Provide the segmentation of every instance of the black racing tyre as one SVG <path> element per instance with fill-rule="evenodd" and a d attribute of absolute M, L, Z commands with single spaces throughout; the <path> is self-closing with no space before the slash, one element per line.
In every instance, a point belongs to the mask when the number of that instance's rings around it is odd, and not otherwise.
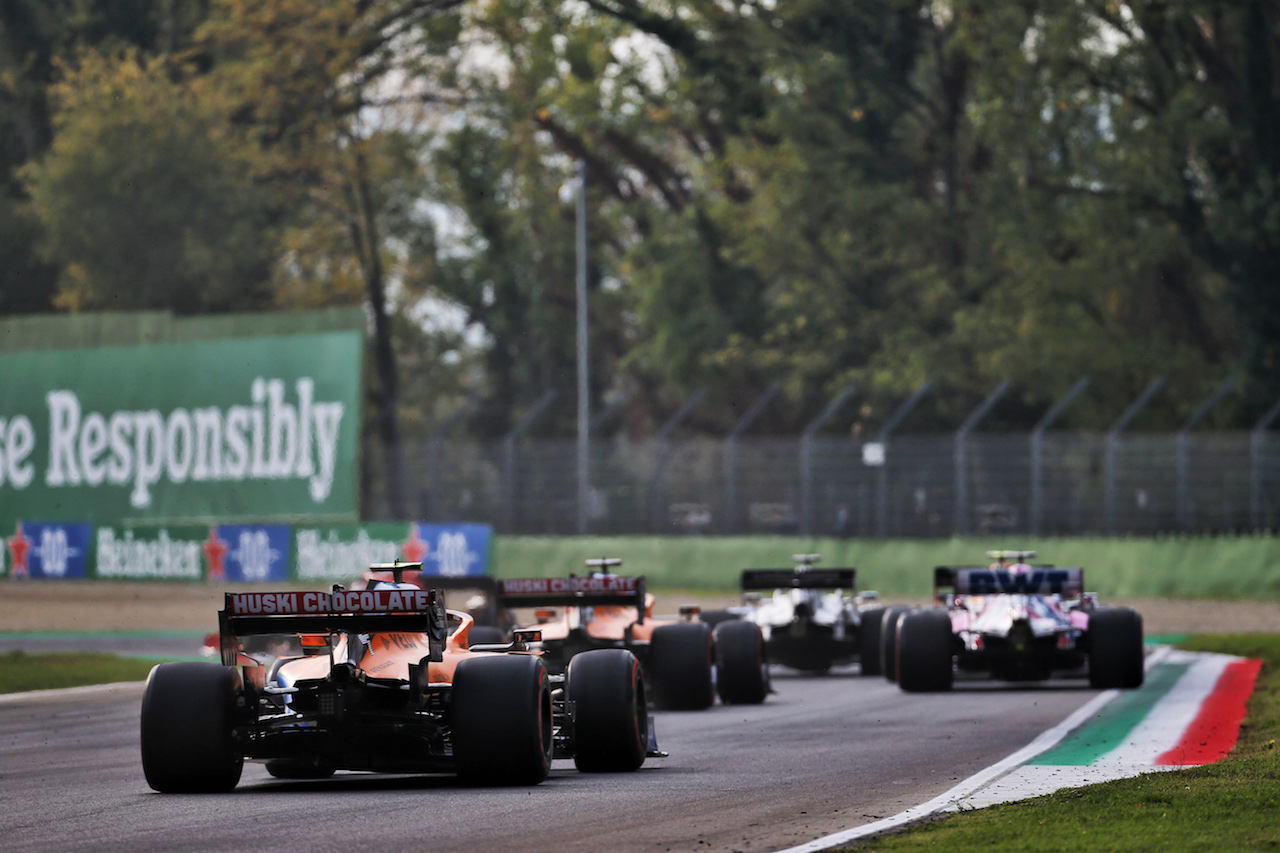
<path fill-rule="evenodd" d="M 140 744 L 144 775 L 150 787 L 163 793 L 206 793 L 230 791 L 236 787 L 242 774 L 243 756 L 235 746 L 232 736 L 236 699 L 244 687 L 238 669 L 211 662 L 175 662 L 156 665 L 148 676 L 141 707 Z"/>
<path fill-rule="evenodd" d="M 723 622 L 716 626 L 713 633 L 716 667 L 716 688 L 722 702 L 726 704 L 761 704 L 769 693 L 770 686 L 762 632 L 756 623 L 739 619 Z"/>
<path fill-rule="evenodd" d="M 486 625 L 473 625 L 468 634 L 468 641 L 470 646 L 497 644 L 506 644 L 510 642 L 504 631 L 496 626 Z"/>
<path fill-rule="evenodd" d="M 567 669 L 566 693 L 572 704 L 574 760 L 577 769 L 584 772 L 628 772 L 637 770 L 644 763 L 648 742 L 648 713 L 644 681 L 638 660 L 627 649 L 596 649 L 580 653 L 572 658 Z"/>
<path fill-rule="evenodd" d="M 876 608 L 860 612 L 859 639 L 859 652 L 860 674 L 865 676 L 883 675 L 883 663 L 881 659 L 881 625 L 885 612 L 885 608 Z"/>
<path fill-rule="evenodd" d="M 288 780 L 321 779 L 331 777 L 336 770 L 332 765 L 318 760 L 296 759 L 273 759 L 265 762 L 265 768 L 271 777 Z"/>
<path fill-rule="evenodd" d="M 897 682 L 898 672 L 897 643 L 899 622 L 904 615 L 909 612 L 909 608 L 901 607 L 889 607 L 884 610 L 881 620 L 880 661 L 881 672 L 888 681 Z"/>
<path fill-rule="evenodd" d="M 656 708 L 664 710 L 700 710 L 712 706 L 715 694 L 713 675 L 713 646 L 710 626 L 701 622 L 682 622 L 656 627 L 651 637 L 646 664 L 646 672 L 650 694 Z"/>
<path fill-rule="evenodd" d="M 1127 689 L 1142 686 L 1144 679 L 1143 625 L 1139 612 L 1129 608 L 1109 608 L 1090 613 L 1088 626 L 1089 678 L 1091 687 L 1102 689 L 1120 688 Z"/>
<path fill-rule="evenodd" d="M 553 722 L 550 687 L 545 667 L 539 658 L 522 654 L 473 656 L 461 661 L 455 671 L 448 717 L 457 774 L 467 784 L 492 785 L 532 785 L 543 781 L 549 772 L 553 749 Z"/>
<path fill-rule="evenodd" d="M 905 692 L 932 692 L 950 690 L 953 682 L 952 630 L 950 616 L 945 610 L 919 610 L 905 614 L 900 620 L 897 639 L 898 683 Z"/>
<path fill-rule="evenodd" d="M 713 628 L 713 629 L 721 623 L 730 620 L 740 620 L 742 617 L 738 614 L 726 609 L 719 609 L 703 612 L 699 615 L 699 619 Z"/>

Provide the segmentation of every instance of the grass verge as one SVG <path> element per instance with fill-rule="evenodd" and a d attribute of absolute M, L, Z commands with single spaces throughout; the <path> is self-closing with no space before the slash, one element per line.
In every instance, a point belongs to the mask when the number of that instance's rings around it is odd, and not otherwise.
<path fill-rule="evenodd" d="M 1215 851 L 1274 849 L 1280 847 L 1280 750 L 1275 747 L 1280 722 L 1280 634 L 1195 635 L 1178 644 L 1187 650 L 1219 652 L 1264 660 L 1235 750 L 1219 763 L 1064 790 L 1049 795 L 950 816 L 844 849 L 859 851 L 947 851 L 951 853 L 1010 851 Z"/>
<path fill-rule="evenodd" d="M 106 654 L 86 653 L 30 653 L 17 650 L 0 654 L 0 693 L 9 693 L 48 689 L 55 689 L 105 683 L 144 680 L 154 665 L 160 661 L 124 658 Z"/>

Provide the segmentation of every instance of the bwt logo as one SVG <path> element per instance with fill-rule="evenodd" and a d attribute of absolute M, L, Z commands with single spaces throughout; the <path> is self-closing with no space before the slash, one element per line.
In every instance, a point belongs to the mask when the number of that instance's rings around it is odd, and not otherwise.
<path fill-rule="evenodd" d="M 1070 573 L 1065 570 L 1033 570 L 1028 572 L 1015 574 L 1007 571 L 983 570 L 973 570 L 966 573 L 968 593 L 976 595 L 1011 594 L 1062 594 L 1070 578 Z"/>

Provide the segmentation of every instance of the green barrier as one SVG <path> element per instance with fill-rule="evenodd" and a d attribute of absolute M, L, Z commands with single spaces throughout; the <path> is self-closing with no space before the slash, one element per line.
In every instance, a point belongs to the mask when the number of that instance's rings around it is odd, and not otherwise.
<path fill-rule="evenodd" d="M 1004 548 L 1037 550 L 1037 562 L 1084 567 L 1086 588 L 1108 598 L 1162 597 L 1280 599 L 1280 538 L 1260 535 L 1239 537 L 1085 538 L 902 540 L 849 540 L 820 537 L 544 537 L 496 536 L 493 569 L 499 577 L 556 576 L 586 572 L 585 559 L 620 556 L 623 574 L 645 575 L 650 588 L 700 590 L 711 592 L 737 591 L 742 568 L 788 568 L 795 553 L 822 554 L 821 567 L 856 566 L 859 590 L 876 589 L 885 597 L 919 598 L 931 595 L 933 566 L 951 564 L 983 565 L 986 550 Z"/>

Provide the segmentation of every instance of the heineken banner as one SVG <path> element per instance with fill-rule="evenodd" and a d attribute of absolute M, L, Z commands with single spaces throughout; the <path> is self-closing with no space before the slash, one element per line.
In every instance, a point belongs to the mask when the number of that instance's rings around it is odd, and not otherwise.
<path fill-rule="evenodd" d="M 229 521 L 354 521 L 357 517 L 357 450 L 362 344 L 359 331 L 137 346 L 28 351 L 0 354 L 0 521 L 6 531 L 19 518 L 65 518 L 107 524 L 173 524 L 215 519 Z"/>
<path fill-rule="evenodd" d="M 338 580 L 355 577 L 371 564 L 396 561 L 421 562 L 425 573 L 448 576 L 479 575 L 488 573 L 492 535 L 491 526 L 482 524 L 440 524 L 416 522 L 405 524 L 344 525 L 316 528 L 294 527 L 295 578 L 299 580 Z"/>

